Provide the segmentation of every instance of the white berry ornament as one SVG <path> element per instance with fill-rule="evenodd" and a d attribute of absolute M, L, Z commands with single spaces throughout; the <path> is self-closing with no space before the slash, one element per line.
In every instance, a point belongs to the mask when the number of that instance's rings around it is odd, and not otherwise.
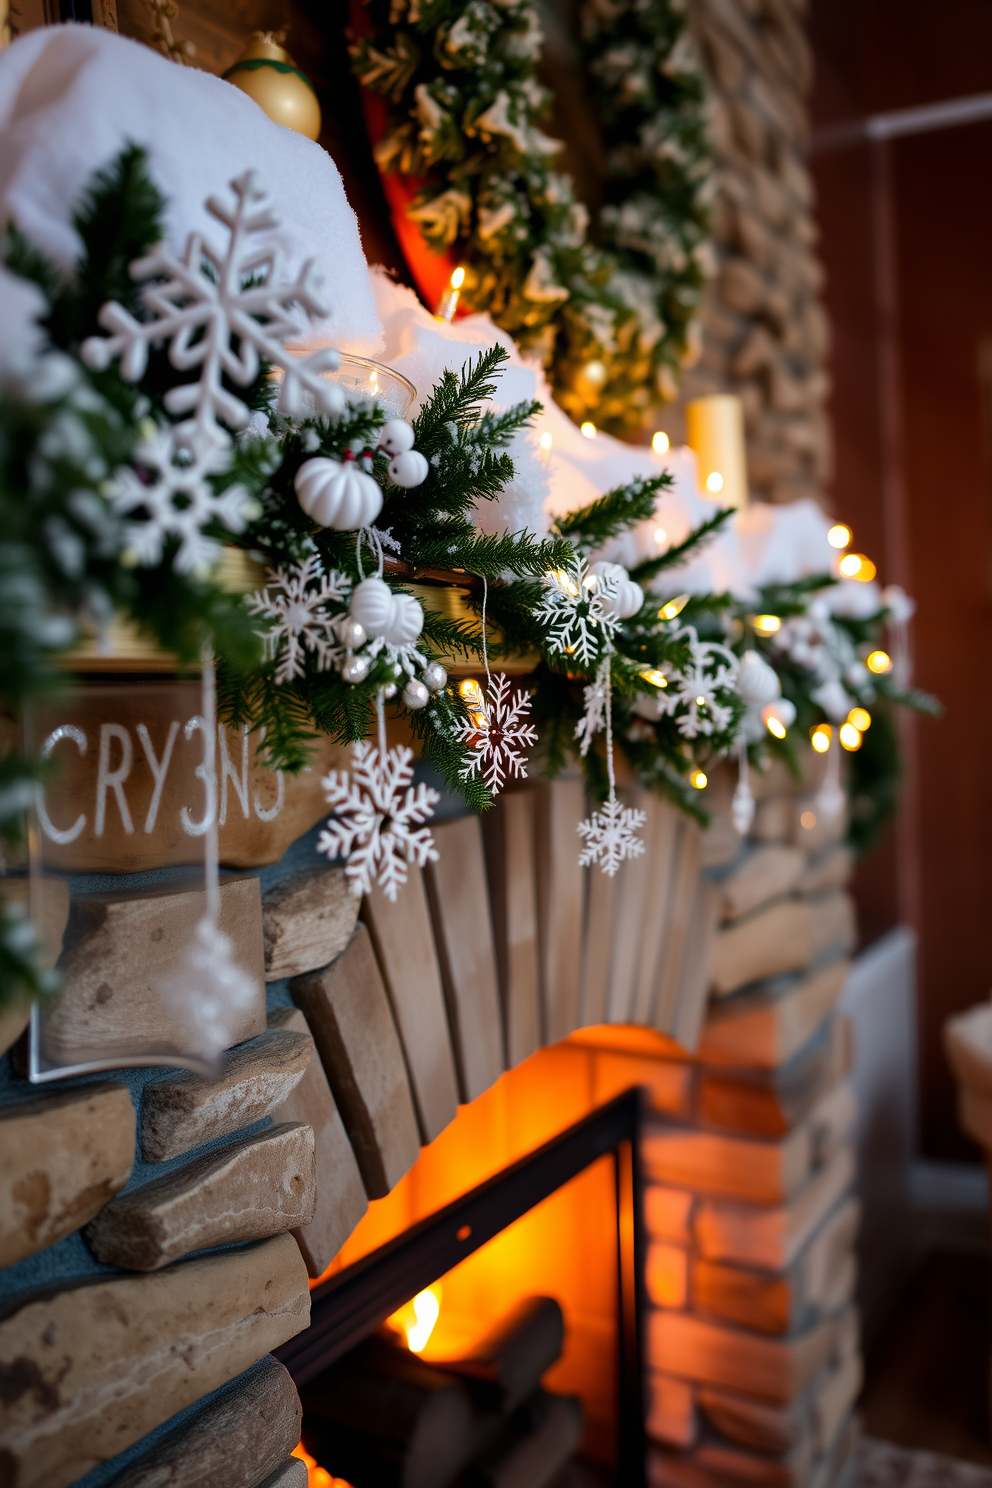
<path fill-rule="evenodd" d="M 392 607 L 392 614 L 385 630 L 381 632 L 388 644 L 398 647 L 412 646 L 423 629 L 424 617 L 422 606 L 414 597 L 403 593 L 391 593 Z"/>
<path fill-rule="evenodd" d="M 408 421 L 401 419 L 394 419 L 389 421 L 383 426 L 379 438 L 379 447 L 391 458 L 405 453 L 413 449 L 415 438 L 413 427 Z"/>
<path fill-rule="evenodd" d="M 393 617 L 393 595 L 388 585 L 380 578 L 372 577 L 359 582 L 353 591 L 349 607 L 350 616 L 362 626 L 368 635 L 379 637 L 384 635 Z"/>
<path fill-rule="evenodd" d="M 644 603 L 644 592 L 639 584 L 631 579 L 626 569 L 621 565 L 600 560 L 589 565 L 589 574 L 597 579 L 601 588 L 603 609 L 619 620 L 627 619 L 638 613 Z"/>
<path fill-rule="evenodd" d="M 304 462 L 297 472 L 294 483 L 300 506 L 319 526 L 338 530 L 353 530 L 372 525 L 382 508 L 382 491 L 375 479 L 357 466 L 354 457 L 346 456 L 343 463 L 327 457 L 315 457 Z"/>
<path fill-rule="evenodd" d="M 388 475 L 394 485 L 404 488 L 413 488 L 423 483 L 429 473 L 429 466 L 426 457 L 418 451 L 412 448 L 393 457 L 388 464 Z"/>

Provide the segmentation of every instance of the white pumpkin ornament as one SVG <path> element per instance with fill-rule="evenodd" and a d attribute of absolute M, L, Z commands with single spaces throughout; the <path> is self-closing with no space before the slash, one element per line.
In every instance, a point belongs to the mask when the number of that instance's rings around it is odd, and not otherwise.
<path fill-rule="evenodd" d="M 615 584 L 615 592 L 603 594 L 603 610 L 620 620 L 627 619 L 638 613 L 644 603 L 644 592 L 639 584 L 631 580 L 626 569 L 621 565 L 600 560 L 589 565 L 589 574 L 594 576 L 605 584 Z"/>
<path fill-rule="evenodd" d="M 371 577 L 356 585 L 351 598 L 349 609 L 351 618 L 359 623 L 369 636 L 383 637 L 393 617 L 393 595 L 388 585 L 381 578 Z"/>
<path fill-rule="evenodd" d="M 347 457 L 341 462 L 325 457 L 315 457 L 304 462 L 296 473 L 294 484 L 300 506 L 318 525 L 337 530 L 353 530 L 367 526 L 374 522 L 382 507 L 382 491 L 375 479 L 359 467 L 354 457 Z"/>
<path fill-rule="evenodd" d="M 415 434 L 412 426 L 408 421 L 401 419 L 394 419 L 389 421 L 383 426 L 379 438 L 379 447 L 391 458 L 405 453 L 413 448 L 415 440 Z"/>
<path fill-rule="evenodd" d="M 740 661 L 738 673 L 738 689 L 745 704 L 761 706 L 779 697 L 781 693 L 780 681 L 775 671 L 756 650 L 750 649 L 743 654 Z"/>
<path fill-rule="evenodd" d="M 429 473 L 429 466 L 426 457 L 418 451 L 412 448 L 393 457 L 388 464 L 388 475 L 394 485 L 404 488 L 413 488 L 423 483 Z"/>
<path fill-rule="evenodd" d="M 424 617 L 422 606 L 414 597 L 403 593 L 391 594 L 392 604 L 392 614 L 386 628 L 381 633 L 386 642 L 397 647 L 407 647 L 413 645 L 423 629 Z"/>

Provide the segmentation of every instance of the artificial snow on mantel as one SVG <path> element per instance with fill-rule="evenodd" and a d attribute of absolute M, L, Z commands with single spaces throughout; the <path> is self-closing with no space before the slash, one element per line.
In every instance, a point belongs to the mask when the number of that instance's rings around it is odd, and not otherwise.
<path fill-rule="evenodd" d="M 0 224 L 12 218 L 39 249 L 70 271 L 81 247 L 70 217 L 94 171 L 111 163 L 129 141 L 147 147 L 152 174 L 167 202 L 166 226 L 172 250 L 181 253 L 190 232 L 214 229 L 204 205 L 220 184 L 255 169 L 269 187 L 290 277 L 311 257 L 323 269 L 329 314 L 313 321 L 312 332 L 342 348 L 379 346 L 381 334 L 355 215 L 348 203 L 338 170 L 326 150 L 295 132 L 272 122 L 246 94 L 214 75 L 177 65 L 141 44 L 93 26 L 69 25 L 35 29 L 0 53 Z"/>
<path fill-rule="evenodd" d="M 493 532 L 527 529 L 536 535 L 545 533 L 552 518 L 590 503 L 611 488 L 667 470 L 673 486 L 661 496 L 651 519 L 622 534 L 599 556 L 629 568 L 680 541 L 714 513 L 714 503 L 700 488 L 695 455 L 689 448 L 674 448 L 659 457 L 649 446 L 634 446 L 599 432 L 590 440 L 554 402 L 542 368 L 522 357 L 511 338 L 482 313 L 446 323 L 431 315 L 412 291 L 392 281 L 383 270 L 372 268 L 371 279 L 385 340 L 384 360 L 408 377 L 422 393 L 434 386 L 445 368 L 458 372 L 466 360 L 499 343 L 510 356 L 499 378 L 492 406 L 503 409 L 520 400 L 537 398 L 544 406 L 532 429 L 516 437 L 511 447 L 515 477 L 495 501 L 480 503 L 475 519 L 482 530 Z M 837 553 L 826 540 L 831 521 L 813 501 L 803 500 L 783 507 L 757 503 L 736 513 L 722 532 L 690 563 L 662 576 L 659 587 L 694 593 L 726 592 L 748 599 L 764 584 L 789 583 L 812 574 L 836 572 Z M 883 602 L 877 585 L 844 580 L 829 594 L 831 607 L 862 614 L 875 613 Z M 540 435 L 550 436 L 550 449 L 541 450 Z"/>

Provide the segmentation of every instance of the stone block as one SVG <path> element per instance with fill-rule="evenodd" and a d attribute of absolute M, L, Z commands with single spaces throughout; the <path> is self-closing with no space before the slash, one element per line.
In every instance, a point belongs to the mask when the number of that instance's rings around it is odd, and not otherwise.
<path fill-rule="evenodd" d="M 245 1137 L 197 1159 L 171 1173 L 136 1188 L 106 1207 L 86 1230 L 87 1239 L 99 1261 L 140 1271 L 158 1270 L 190 1252 L 235 1242 L 266 1238 L 310 1221 L 315 1206 L 314 1137 L 311 1127 L 286 1122 L 258 1135 Z"/>
<path fill-rule="evenodd" d="M 275 1472 L 265 1479 L 259 1488 L 307 1488 L 309 1477 L 306 1464 L 300 1457 L 290 1457 Z"/>
<path fill-rule="evenodd" d="M 229 1135 L 268 1116 L 287 1099 L 305 1075 L 313 1053 L 313 1044 L 307 1033 L 273 1029 L 225 1053 L 222 1076 L 214 1082 L 192 1073 L 175 1073 L 146 1086 L 142 1097 L 141 1150 L 146 1162 L 169 1159 L 218 1138 Z"/>
<path fill-rule="evenodd" d="M 265 893 L 262 910 L 266 981 L 273 981 L 316 970 L 330 963 L 346 946 L 354 930 L 360 902 L 350 891 L 342 868 L 330 867 L 303 870 Z"/>
<path fill-rule="evenodd" d="M 373 941 L 376 958 L 405 1054 L 421 1137 L 426 1144 L 433 1140 L 456 1115 L 458 1096 L 455 1062 L 449 1032 L 440 969 L 435 948 L 423 872 L 411 865 L 408 880 L 392 904 L 378 887 L 363 900 L 361 914 Z"/>
<path fill-rule="evenodd" d="M 804 866 L 805 858 L 798 848 L 781 845 L 768 844 L 754 849 L 746 854 L 721 881 L 724 914 L 727 919 L 736 919 L 755 910 L 768 901 L 789 893 L 795 886 Z"/>
<path fill-rule="evenodd" d="M 315 1140 L 316 1203 L 313 1218 L 308 1225 L 293 1230 L 311 1278 L 320 1277 L 367 1210 L 368 1202 L 356 1159 L 319 1058 L 314 1058 L 303 1077 L 275 1113 L 277 1120 L 304 1122 L 313 1128 Z M 304 1014 L 299 1008 L 281 1008 L 268 1013 L 269 1027 L 310 1035 Z"/>
<path fill-rule="evenodd" d="M 16 1043 L 26 1028 L 30 1018 L 31 1005 L 16 1004 L 0 1011 L 0 1056 Z"/>
<path fill-rule="evenodd" d="M 503 1034 L 496 959 L 481 824 L 477 815 L 468 815 L 439 824 L 433 831 L 440 860 L 427 866 L 425 876 L 461 1096 L 467 1103 L 483 1093 L 500 1077 L 504 1067 Z"/>
<path fill-rule="evenodd" d="M 127 1087 L 115 1082 L 104 1082 L 24 1101 L 0 1109 L 0 1265 L 7 1266 L 51 1244 L 88 1222 L 128 1182 L 134 1162 L 135 1114 Z"/>
<path fill-rule="evenodd" d="M 704 1062 L 717 1065 L 774 1069 L 786 1064 L 811 1038 L 839 999 L 847 979 L 851 964 L 844 958 L 794 981 L 783 990 L 762 989 L 736 997 L 722 1005 L 711 1006 L 698 1053 Z"/>
<path fill-rule="evenodd" d="M 154 1275 L 100 1278 L 50 1295 L 27 1298 L 0 1322 L 0 1375 L 5 1381 L 0 1457 L 5 1488 L 65 1488 L 200 1398 L 218 1388 L 309 1325 L 309 1294 L 305 1269 L 294 1241 L 287 1234 L 248 1248 L 198 1258 Z"/>
<path fill-rule="evenodd" d="M 717 934 L 711 966 L 713 991 L 719 996 L 727 995 L 749 983 L 803 968 L 811 961 L 813 953 L 812 911 L 807 900 L 787 899 L 770 905 L 734 922 Z"/>
<path fill-rule="evenodd" d="M 115 1478 L 108 1488 L 243 1488 L 258 1488 L 273 1473 L 283 1470 L 286 1458 L 300 1440 L 302 1411 L 295 1385 L 286 1368 L 271 1356 L 248 1376 L 235 1382 L 194 1417 L 184 1422 Z"/>
<path fill-rule="evenodd" d="M 415 1162 L 420 1150 L 418 1127 L 402 1050 L 367 928 L 360 923 L 347 949 L 326 969 L 298 978 L 291 985 L 292 994 L 304 1011 L 360 1169 L 368 1197 L 383 1197 Z"/>
<path fill-rule="evenodd" d="M 156 1052 L 199 1053 L 191 1034 L 161 996 L 162 984 L 181 971 L 184 954 L 204 908 L 204 895 L 199 889 L 165 886 L 151 890 L 106 892 L 76 896 L 72 902 L 60 966 L 64 980 L 63 994 L 43 1019 L 43 1042 L 46 1054 L 59 1063 L 110 1057 L 122 1060 Z M 257 877 L 229 877 L 221 883 L 220 929 L 231 938 L 238 961 L 256 985 L 257 997 L 242 1014 L 231 1041 L 236 1044 L 265 1031 L 265 1017 L 260 893 Z"/>

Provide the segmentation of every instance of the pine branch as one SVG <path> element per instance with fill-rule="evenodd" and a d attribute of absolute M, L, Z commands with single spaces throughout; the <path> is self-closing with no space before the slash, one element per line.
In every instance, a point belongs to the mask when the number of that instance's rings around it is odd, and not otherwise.
<path fill-rule="evenodd" d="M 568 513 L 557 521 L 556 530 L 561 536 L 570 538 L 583 548 L 595 548 L 632 526 L 653 516 L 658 494 L 672 486 L 672 477 L 667 471 L 655 477 L 637 480 L 613 489 L 585 507 Z"/>
<path fill-rule="evenodd" d="M 721 531 L 733 514 L 734 508 L 722 508 L 713 516 L 691 531 L 683 542 L 670 548 L 656 558 L 646 560 L 631 570 L 631 577 L 643 585 L 649 584 L 662 572 L 685 563 L 689 558 L 698 556 L 698 552 Z"/>
<path fill-rule="evenodd" d="M 416 446 L 429 458 L 437 449 L 442 437 L 447 437 L 446 425 L 466 421 L 477 415 L 481 404 L 495 394 L 496 384 L 490 380 L 508 359 L 508 352 L 501 346 L 495 346 L 480 353 L 475 362 L 467 361 L 458 376 L 449 369 L 445 370 L 439 383 L 415 420 Z"/>
<path fill-rule="evenodd" d="M 571 548 L 561 540 L 535 540 L 526 532 L 507 534 L 484 534 L 469 528 L 459 541 L 445 537 L 422 540 L 416 546 L 416 563 L 422 567 L 460 569 L 495 582 L 508 571 L 539 576 L 566 562 Z"/>

